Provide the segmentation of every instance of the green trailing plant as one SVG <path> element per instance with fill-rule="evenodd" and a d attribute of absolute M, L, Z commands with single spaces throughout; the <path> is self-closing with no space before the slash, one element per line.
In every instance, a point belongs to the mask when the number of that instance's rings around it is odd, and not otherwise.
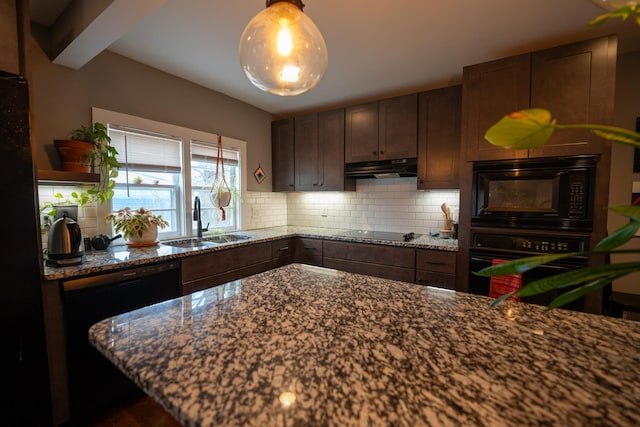
<path fill-rule="evenodd" d="M 121 164 L 117 160 L 117 151 L 114 147 L 110 145 L 111 139 L 108 135 L 108 131 L 105 125 L 99 122 L 95 122 L 92 126 L 82 126 L 71 131 L 69 135 L 70 139 L 92 143 L 95 148 L 93 153 L 89 155 L 88 159 L 100 175 L 100 181 L 90 188 L 79 192 L 75 191 L 71 192 L 69 196 L 65 196 L 59 192 L 53 195 L 58 200 L 55 202 L 45 202 L 40 207 L 40 212 L 54 218 L 57 212 L 56 205 L 74 205 L 83 206 L 88 203 L 96 201 L 101 204 L 113 197 L 115 185 L 115 179 L 118 175 Z"/>
<path fill-rule="evenodd" d="M 86 192 L 71 192 L 70 197 L 65 197 L 62 193 L 58 192 L 53 195 L 58 200 L 55 202 L 47 201 L 43 203 L 40 207 L 40 212 L 50 217 L 55 217 L 57 210 L 56 206 L 65 205 L 75 205 L 82 206 L 89 202 L 91 199 L 90 195 Z"/>
<path fill-rule="evenodd" d="M 163 219 L 160 214 L 155 214 L 150 210 L 143 207 L 133 210 L 128 206 L 106 217 L 106 222 L 111 223 L 114 227 L 115 232 L 122 233 L 125 239 L 129 239 L 132 237 L 136 237 L 140 238 L 149 227 L 154 224 L 163 229 L 169 225 L 167 221 Z"/>
<path fill-rule="evenodd" d="M 111 139 L 108 134 L 107 127 L 102 123 L 96 122 L 91 126 L 82 126 L 76 129 L 71 132 L 71 138 L 73 139 L 92 143 L 95 147 L 94 152 L 88 157 L 94 168 L 100 175 L 100 181 L 92 188 L 85 191 L 90 200 L 94 200 L 101 204 L 114 196 L 115 179 L 118 175 L 120 164 L 117 159 L 118 152 L 114 147 L 110 145 Z"/>
<path fill-rule="evenodd" d="M 485 134 L 485 138 L 494 145 L 515 149 L 536 148 L 545 144 L 556 130 L 571 129 L 586 129 L 607 140 L 640 148 L 640 134 L 623 128 L 594 124 L 558 124 L 549 111 L 542 109 L 530 109 L 511 113 L 492 126 Z M 492 304 L 497 305 L 514 295 L 525 297 L 545 293 L 553 289 L 576 287 L 555 298 L 546 308 L 551 309 L 565 305 L 591 292 L 605 287 L 614 280 L 636 271 L 640 271 L 640 261 L 636 261 L 584 267 L 549 277 L 533 281 L 525 285 L 518 291 L 506 294 L 494 300 Z M 633 237 L 640 228 L 640 205 L 609 207 L 611 211 L 629 218 L 629 222 L 599 242 L 592 251 L 555 254 L 527 257 L 483 269 L 475 274 L 487 277 L 523 273 L 544 264 L 563 259 L 578 256 L 588 256 L 627 253 L 640 253 L 640 249 L 618 249 Z"/>

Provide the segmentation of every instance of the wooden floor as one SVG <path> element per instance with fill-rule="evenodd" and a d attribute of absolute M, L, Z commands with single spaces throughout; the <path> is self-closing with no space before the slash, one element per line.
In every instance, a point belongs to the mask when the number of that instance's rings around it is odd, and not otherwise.
<path fill-rule="evenodd" d="M 93 427 L 177 427 L 182 426 L 178 422 L 150 397 L 145 396 L 140 399 L 122 406 L 106 414 L 90 425 Z"/>

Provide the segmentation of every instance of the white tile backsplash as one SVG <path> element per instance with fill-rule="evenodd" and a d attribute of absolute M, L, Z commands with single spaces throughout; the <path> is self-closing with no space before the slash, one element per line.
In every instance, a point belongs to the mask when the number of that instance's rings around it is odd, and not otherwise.
<path fill-rule="evenodd" d="M 459 190 L 416 191 L 416 178 L 388 178 L 384 179 L 359 179 L 355 192 L 303 192 L 285 193 L 263 192 L 247 192 L 242 199 L 242 229 L 266 228 L 285 225 L 336 228 L 342 228 L 384 231 L 411 232 L 422 234 L 438 231 L 443 228 L 444 222 L 440 207 L 445 201 L 455 216 L 458 212 L 459 198 Z M 97 235 L 97 207 L 94 202 L 78 209 L 78 220 L 84 237 Z M 42 184 L 39 188 L 40 206 L 46 201 L 56 202 L 55 193 L 69 194 L 83 189 L 66 186 L 60 187 Z M 46 238 L 42 241 L 46 246 Z"/>
<path fill-rule="evenodd" d="M 285 193 L 261 192 L 247 192 L 242 199 L 242 210 L 243 214 L 242 229 L 253 229 L 287 225 L 287 201 Z"/>
<path fill-rule="evenodd" d="M 65 200 L 65 198 L 60 199 L 55 197 L 56 192 L 62 194 L 67 197 L 73 192 L 79 193 L 87 188 L 82 186 L 70 186 L 66 185 L 62 186 L 52 185 L 38 185 L 39 206 L 42 207 L 45 202 L 58 203 Z M 78 208 L 78 216 L 77 221 L 80 226 L 82 234 L 86 238 L 97 234 L 97 204 L 93 202 Z M 44 249 L 47 245 L 47 235 L 42 233 L 42 243 Z M 45 214 L 41 214 L 41 222 L 42 223 Z"/>
<path fill-rule="evenodd" d="M 333 227 L 382 231 L 413 232 L 422 234 L 439 231 L 445 225 L 440 207 L 443 202 L 447 203 L 455 217 L 457 217 L 459 202 L 459 190 L 416 191 L 416 178 L 388 178 L 386 179 L 362 179 L 357 181 L 356 192 L 321 192 L 287 193 L 287 224 L 292 226 Z"/>

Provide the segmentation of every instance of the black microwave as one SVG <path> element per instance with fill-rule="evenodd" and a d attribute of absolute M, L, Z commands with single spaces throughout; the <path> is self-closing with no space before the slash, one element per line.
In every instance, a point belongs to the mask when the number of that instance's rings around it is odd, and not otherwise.
<path fill-rule="evenodd" d="M 577 156 L 573 157 L 523 159 L 475 162 L 473 168 L 472 226 L 488 226 L 514 228 L 591 231 L 593 227 L 593 209 L 597 156 Z"/>

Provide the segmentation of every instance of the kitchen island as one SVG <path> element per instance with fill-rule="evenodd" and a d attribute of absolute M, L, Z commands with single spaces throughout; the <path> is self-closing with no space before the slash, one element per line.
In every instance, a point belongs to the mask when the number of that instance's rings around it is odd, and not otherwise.
<path fill-rule="evenodd" d="M 298 264 L 293 264 L 100 321 L 89 330 L 91 343 L 185 426 L 380 426 L 466 426 L 559 425 L 640 426 L 640 323 L 564 310 L 545 311 L 542 306 L 508 302 L 492 309 L 489 298 Z"/>

